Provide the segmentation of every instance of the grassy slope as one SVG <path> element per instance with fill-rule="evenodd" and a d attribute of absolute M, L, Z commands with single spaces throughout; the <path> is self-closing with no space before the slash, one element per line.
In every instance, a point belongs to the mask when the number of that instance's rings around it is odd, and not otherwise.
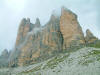
<path fill-rule="evenodd" d="M 91 47 L 100 48 L 100 40 L 96 41 L 96 43 L 87 45 L 89 47 Z"/>

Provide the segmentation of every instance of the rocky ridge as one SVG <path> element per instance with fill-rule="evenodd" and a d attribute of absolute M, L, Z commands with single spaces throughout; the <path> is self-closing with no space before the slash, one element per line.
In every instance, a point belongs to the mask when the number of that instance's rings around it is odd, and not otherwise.
<path fill-rule="evenodd" d="M 61 14 L 60 16 L 55 16 L 57 15 L 52 14 L 48 23 L 47 23 L 43 26 L 42 27 L 40 21 L 37 17 L 36 22 L 37 23 L 33 24 L 31 23 L 29 18 L 25 19 L 26 18 L 22 19 L 22 20 L 19 27 L 18 33 L 14 50 L 13 50 L 9 56 L 9 66 L 14 67 L 19 66 L 23 66 L 32 64 L 43 61 L 56 55 L 57 54 L 67 50 L 71 48 L 75 48 L 77 47 L 84 46 L 87 42 L 87 44 L 92 43 L 93 43 L 97 40 L 98 40 L 88 29 L 86 32 L 86 36 L 85 38 L 81 27 L 77 19 L 77 15 L 75 14 L 71 11 L 64 7 L 62 7 Z"/>

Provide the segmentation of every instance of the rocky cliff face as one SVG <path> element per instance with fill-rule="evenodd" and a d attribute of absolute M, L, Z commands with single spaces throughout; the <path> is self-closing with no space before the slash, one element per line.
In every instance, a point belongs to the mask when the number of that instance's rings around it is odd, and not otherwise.
<path fill-rule="evenodd" d="M 42 27 L 38 18 L 36 19 L 36 23 L 34 24 L 31 23 L 29 18 L 27 19 L 23 19 L 20 24 L 20 26 L 18 32 L 15 48 L 12 52 L 10 56 L 10 66 L 14 66 L 18 65 L 20 66 L 27 65 L 39 62 L 49 58 L 56 55 L 57 53 L 67 49 L 67 48 L 79 46 L 85 44 L 85 41 L 90 41 L 87 39 L 90 39 L 92 35 L 88 30 L 87 33 L 86 40 L 85 40 L 84 35 L 82 31 L 82 29 L 77 20 L 77 16 L 74 13 L 67 9 L 63 7 L 60 16 L 52 15 L 49 21 L 46 25 Z M 93 43 L 96 40 L 92 40 Z M 13 57 L 15 58 L 12 58 Z"/>
<path fill-rule="evenodd" d="M 77 15 L 74 14 L 74 13 L 67 9 L 63 7 L 62 10 L 60 21 L 60 29 L 62 33 L 64 41 L 63 48 L 66 49 L 67 47 L 74 46 L 79 46 L 80 44 L 84 44 L 85 42 L 84 36 L 82 30 L 82 29 L 77 20 Z"/>
<path fill-rule="evenodd" d="M 26 36 L 28 32 L 32 30 L 33 26 L 33 25 L 34 24 L 30 23 L 30 19 L 29 18 L 27 19 L 24 18 L 24 20 L 23 18 L 20 24 L 20 27 L 19 28 L 17 37 L 16 42 L 16 46 L 18 46 L 24 42 L 22 41 L 24 41 Z"/>
<path fill-rule="evenodd" d="M 85 39 L 87 43 L 94 43 L 94 41 L 98 40 L 92 33 L 88 28 L 86 31 L 86 35 Z"/>
<path fill-rule="evenodd" d="M 24 42 L 22 47 L 21 48 L 21 54 L 19 58 L 19 63 L 17 63 L 21 66 L 26 64 L 30 64 L 34 63 L 38 61 L 40 61 L 44 59 L 48 58 L 53 55 L 53 52 L 62 50 L 63 41 L 62 37 L 63 38 L 61 33 L 60 30 L 59 22 L 59 18 L 54 15 L 52 15 L 49 22 L 44 26 L 46 27 L 37 27 L 39 26 L 34 27 L 32 31 L 28 33 L 28 34 Z M 37 21 L 35 25 L 40 25 L 37 23 Z"/>

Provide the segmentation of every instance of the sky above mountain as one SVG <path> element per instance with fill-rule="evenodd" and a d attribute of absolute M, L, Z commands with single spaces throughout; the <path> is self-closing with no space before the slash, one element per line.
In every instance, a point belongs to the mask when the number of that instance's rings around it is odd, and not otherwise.
<path fill-rule="evenodd" d="M 8 48 L 6 49 L 10 50 L 14 48 L 14 46 L 16 39 L 18 29 L 20 21 L 21 21 L 21 19 L 25 17 L 25 18 L 29 17 L 30 18 L 32 23 L 35 23 L 35 19 L 38 17 L 40 20 L 42 25 L 44 25 L 49 19 L 51 15 L 51 14 L 55 12 L 55 13 L 59 14 L 61 7 L 64 6 L 69 9 L 71 10 L 78 15 L 78 19 L 80 24 L 82 27 L 84 32 L 87 30 L 85 29 L 90 29 L 94 34 L 96 36 L 100 38 L 100 24 L 99 26 L 100 22 L 99 20 L 100 18 L 100 10 L 99 6 L 100 4 L 100 0 L 0 0 L 0 53 L 3 49 Z"/>

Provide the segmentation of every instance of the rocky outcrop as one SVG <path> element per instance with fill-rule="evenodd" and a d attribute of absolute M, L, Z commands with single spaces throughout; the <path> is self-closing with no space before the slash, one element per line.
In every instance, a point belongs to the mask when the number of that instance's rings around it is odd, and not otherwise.
<path fill-rule="evenodd" d="M 61 32 L 60 31 L 59 22 L 59 18 L 54 15 L 52 15 L 49 22 L 44 26 L 46 27 L 37 28 L 33 28 L 32 32 L 28 33 L 28 35 L 26 39 L 26 41 L 22 47 L 21 48 L 21 54 L 19 60 L 19 65 L 21 66 L 27 64 L 31 63 L 30 64 L 37 62 L 35 61 L 40 61 L 44 59 L 48 58 L 53 55 L 53 52 L 62 50 L 63 41 Z"/>
<path fill-rule="evenodd" d="M 22 43 L 25 39 L 26 36 L 28 32 L 32 30 L 33 26 L 33 25 L 34 24 L 30 23 L 30 19 L 29 18 L 27 19 L 24 18 L 24 20 L 23 18 L 20 24 L 20 27 L 19 28 L 17 37 L 16 42 L 16 46 L 21 45 L 19 44 L 23 44 Z"/>
<path fill-rule="evenodd" d="M 39 18 L 36 19 L 35 27 L 40 27 L 41 26 Z"/>
<path fill-rule="evenodd" d="M 41 24 L 38 18 L 36 20 L 35 24 L 32 24 L 30 21 L 30 19 L 24 19 L 21 21 L 16 42 L 15 49 L 11 52 L 10 59 L 10 66 L 16 66 L 16 65 L 20 66 L 32 64 L 42 61 L 56 55 L 58 53 L 64 51 L 62 50 L 67 50 L 67 48 L 70 48 L 78 46 L 85 44 L 85 40 L 84 35 L 82 31 L 82 29 L 77 20 L 77 16 L 74 13 L 67 9 L 63 7 L 61 13 L 61 15 L 59 16 L 52 14 L 49 21 L 45 26 L 41 26 Z M 86 40 L 88 39 L 87 37 L 91 38 L 91 33 L 87 32 L 87 35 Z"/>
<path fill-rule="evenodd" d="M 0 61 L 0 67 L 8 67 L 8 63 L 9 53 L 7 49 L 4 49 L 2 53 L 1 52 Z"/>
<path fill-rule="evenodd" d="M 5 48 L 1 54 L 2 57 L 8 57 L 9 55 L 7 48 L 6 50 Z"/>
<path fill-rule="evenodd" d="M 92 43 L 93 43 L 98 40 L 92 33 L 88 28 L 86 31 L 86 38 L 85 36 L 86 43 L 89 43 L 87 44 Z"/>
<path fill-rule="evenodd" d="M 37 28 L 35 27 L 39 28 L 40 27 L 40 23 L 39 18 L 36 19 L 36 23 L 34 24 L 31 23 L 29 18 L 25 19 L 26 18 L 23 18 L 20 24 L 17 37 L 16 42 L 16 48 L 18 46 L 24 42 L 26 37 L 27 37 L 28 32 L 31 32 L 33 28 Z"/>
<path fill-rule="evenodd" d="M 83 41 L 85 41 L 81 26 L 79 24 L 77 20 L 77 16 L 72 12 L 64 7 L 62 9 L 60 21 L 60 29 L 62 33 L 64 41 L 63 48 L 66 49 L 67 47 L 74 46 L 79 46 L 80 44 L 84 44 L 85 42 Z"/>

